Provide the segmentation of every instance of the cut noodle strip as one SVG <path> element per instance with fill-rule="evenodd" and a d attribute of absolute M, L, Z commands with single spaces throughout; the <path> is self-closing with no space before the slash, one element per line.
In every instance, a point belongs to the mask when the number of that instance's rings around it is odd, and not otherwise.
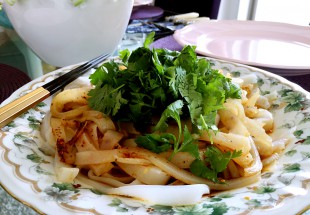
<path fill-rule="evenodd" d="M 261 172 L 262 168 L 262 164 L 258 150 L 257 150 L 253 140 L 250 137 L 251 148 L 250 152 L 254 160 L 253 161 L 252 165 L 246 168 L 244 168 L 243 172 L 243 176 L 249 176 L 254 175 Z"/>

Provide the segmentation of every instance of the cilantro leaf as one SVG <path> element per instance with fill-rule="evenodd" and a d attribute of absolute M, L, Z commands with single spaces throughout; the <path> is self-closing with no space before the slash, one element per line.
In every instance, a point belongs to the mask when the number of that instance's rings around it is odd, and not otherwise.
<path fill-rule="evenodd" d="M 214 146 L 209 146 L 205 152 L 206 158 L 204 161 L 197 159 L 193 161 L 190 167 L 190 171 L 194 174 L 200 177 L 206 178 L 214 182 L 219 183 L 218 174 L 219 173 L 225 170 L 230 160 L 237 157 L 241 156 L 242 152 L 243 151 L 224 152 L 224 153 Z"/>
<path fill-rule="evenodd" d="M 128 49 L 123 49 L 125 50 L 121 50 L 119 53 L 119 55 L 120 59 L 124 62 L 127 62 L 129 58 L 131 53 Z"/>
<path fill-rule="evenodd" d="M 243 151 L 234 151 L 232 152 L 228 151 L 224 153 L 216 147 L 208 147 L 205 153 L 206 157 L 206 162 L 210 163 L 211 169 L 212 169 L 218 173 L 223 171 L 226 169 L 227 165 L 231 159 L 241 156 L 242 152 Z"/>
<path fill-rule="evenodd" d="M 168 106 L 166 110 L 162 113 L 161 117 L 154 129 L 155 131 L 159 130 L 162 131 L 166 131 L 168 127 L 168 125 L 166 122 L 169 117 L 172 117 L 177 122 L 179 129 L 179 134 L 183 133 L 182 132 L 180 114 L 183 106 L 183 102 L 180 100 L 178 100 Z"/>
<path fill-rule="evenodd" d="M 105 75 L 105 70 L 104 72 L 102 66 L 101 68 L 96 70 L 93 74 L 91 74 L 89 78 L 91 83 L 91 84 L 96 85 L 101 81 L 104 79 Z"/>
<path fill-rule="evenodd" d="M 174 135 L 167 133 L 161 135 L 157 134 L 147 134 L 143 136 L 138 136 L 135 140 L 138 146 L 142 147 L 156 153 L 160 153 L 168 150 L 171 149 L 171 146 L 176 140 Z"/>
<path fill-rule="evenodd" d="M 148 48 L 151 43 L 153 43 L 155 34 L 155 32 L 152 32 L 148 34 L 144 42 L 143 47 Z"/>
<path fill-rule="evenodd" d="M 114 116 L 118 111 L 122 105 L 127 103 L 126 99 L 122 98 L 122 94 L 120 90 L 118 89 L 114 89 L 112 86 L 108 85 L 104 85 L 103 87 L 99 87 L 102 85 L 98 84 L 95 89 L 90 90 L 89 95 L 90 96 L 91 96 L 88 101 L 91 108 L 102 112 L 108 115 L 110 115 Z M 103 106 L 100 104 L 104 103 L 105 105 Z"/>
<path fill-rule="evenodd" d="M 198 159 L 197 159 L 193 161 L 190 166 L 190 171 L 195 175 L 204 178 L 206 178 L 216 183 L 219 183 L 219 181 L 217 177 L 217 172 L 216 172 L 208 167 L 206 166 L 204 162 Z"/>
<path fill-rule="evenodd" d="M 153 130 L 159 130 L 164 131 L 168 128 L 168 124 L 165 122 L 171 117 L 177 122 L 179 130 L 179 136 L 177 140 L 171 133 L 169 137 L 168 134 L 163 134 L 163 137 L 156 134 L 148 134 L 144 136 L 135 138 L 138 145 L 157 153 L 161 152 L 165 149 L 166 150 L 170 149 L 170 144 L 173 144 L 173 152 L 170 158 L 171 159 L 176 153 L 181 152 L 189 152 L 194 158 L 199 158 L 199 152 L 198 145 L 194 143 L 195 141 L 185 124 L 184 129 L 183 135 L 184 135 L 182 144 L 180 146 L 180 142 L 182 134 L 182 128 L 180 116 L 180 113 L 183 106 L 183 102 L 181 100 L 177 100 L 177 101 L 169 105 L 167 109 L 163 113 L 159 121 Z M 169 147 L 167 147 L 167 143 L 169 143 Z"/>
<path fill-rule="evenodd" d="M 188 152 L 194 157 L 197 159 L 199 159 L 199 151 L 198 144 L 195 144 L 195 141 L 197 141 L 193 138 L 186 125 L 184 127 L 184 136 L 183 141 L 180 147 L 176 150 L 176 154 L 178 152 Z"/>

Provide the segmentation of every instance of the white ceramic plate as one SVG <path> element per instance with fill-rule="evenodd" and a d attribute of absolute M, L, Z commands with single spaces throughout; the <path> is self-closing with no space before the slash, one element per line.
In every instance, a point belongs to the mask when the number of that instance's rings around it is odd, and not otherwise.
<path fill-rule="evenodd" d="M 134 3 L 134 7 L 138 6 L 145 5 L 153 3 L 153 0 L 135 0 Z"/>
<path fill-rule="evenodd" d="M 279 136 L 284 135 L 291 138 L 292 142 L 287 148 L 279 160 L 274 169 L 264 172 L 260 182 L 243 188 L 221 193 L 214 193 L 211 198 L 205 198 L 201 204 L 177 207 L 154 205 L 146 205 L 141 202 L 133 202 L 111 196 L 101 195 L 88 188 L 58 183 L 55 179 L 53 167 L 53 158 L 43 153 L 40 149 L 40 137 L 39 132 L 41 120 L 49 108 L 51 98 L 46 100 L 16 119 L 7 126 L 0 130 L 0 182 L 6 190 L 20 201 L 41 213 L 48 214 L 60 214 L 64 215 L 73 214 L 154 214 L 249 214 L 260 214 L 264 213 L 273 214 L 282 214 L 304 212 L 309 209 L 310 201 L 309 187 L 310 181 L 310 94 L 298 86 L 276 75 L 251 67 L 239 64 L 216 60 L 212 60 L 214 68 L 221 69 L 225 72 L 229 72 L 236 77 L 254 74 L 258 75 L 258 82 L 262 93 L 278 92 L 278 98 L 272 105 L 272 111 L 275 117 L 275 131 Z M 5 103 L 9 102 L 27 92 L 41 86 L 61 74 L 68 71 L 72 66 L 49 73 L 33 81 L 16 91 Z"/>
<path fill-rule="evenodd" d="M 175 32 L 174 37 L 179 44 L 184 45 L 197 45 L 197 53 L 207 56 L 236 62 L 254 66 L 258 66 L 266 68 L 273 68 L 273 71 L 281 75 L 300 74 L 310 73 L 310 27 L 274 22 L 255 21 L 218 20 L 220 21 L 212 21 L 200 22 L 189 25 Z"/>

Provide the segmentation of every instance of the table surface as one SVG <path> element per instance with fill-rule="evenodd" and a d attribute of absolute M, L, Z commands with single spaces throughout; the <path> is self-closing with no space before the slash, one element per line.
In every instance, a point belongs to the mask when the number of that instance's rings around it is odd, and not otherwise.
<path fill-rule="evenodd" d="M 13 198 L 4 190 L 0 187 L 0 215 L 9 214 L 18 214 L 25 215 L 23 214 L 31 215 L 38 213 L 19 202 Z M 124 49 L 127 48 L 132 50 L 142 45 L 146 35 L 146 33 L 127 33 L 123 40 L 121 46 L 120 44 L 120 49 Z M 295 83 L 299 85 L 306 90 L 310 92 L 310 74 L 308 75 L 293 76 L 283 77 L 290 81 Z M 172 37 L 166 37 L 166 42 L 164 37 L 153 44 L 156 46 L 163 48 L 159 46 L 168 46 L 165 48 L 173 48 L 177 46 L 176 41 L 174 41 Z M 167 38 L 170 39 L 167 41 Z"/>

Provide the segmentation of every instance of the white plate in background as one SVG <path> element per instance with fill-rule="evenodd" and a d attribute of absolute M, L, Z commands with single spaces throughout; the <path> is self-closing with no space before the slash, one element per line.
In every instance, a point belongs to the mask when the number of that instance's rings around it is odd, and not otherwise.
<path fill-rule="evenodd" d="M 144 5 L 152 4 L 153 2 L 153 0 L 134 0 L 134 7 Z"/>
<path fill-rule="evenodd" d="M 310 27 L 275 22 L 257 21 L 217 20 L 219 21 L 211 20 L 213 21 L 200 22 L 189 25 L 181 29 L 175 31 L 174 37 L 179 44 L 184 45 L 197 45 L 196 52 L 203 55 L 216 58 L 259 67 L 268 68 L 281 75 L 297 75 L 310 73 Z"/>

